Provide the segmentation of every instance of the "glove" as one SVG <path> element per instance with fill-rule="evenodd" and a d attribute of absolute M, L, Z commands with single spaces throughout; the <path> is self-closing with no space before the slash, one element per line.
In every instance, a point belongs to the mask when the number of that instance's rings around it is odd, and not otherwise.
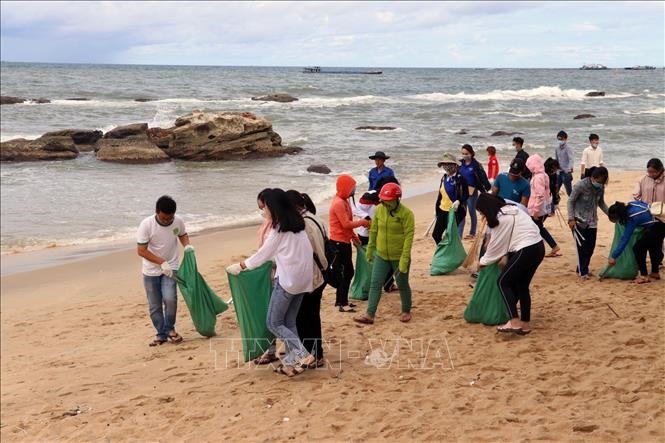
<path fill-rule="evenodd" d="M 457 200 L 453 202 L 452 207 L 453 211 L 456 211 L 458 208 L 460 204 L 461 203 Z"/>
<path fill-rule="evenodd" d="M 407 260 L 401 259 L 399 262 L 399 266 L 398 268 L 399 272 L 403 274 L 407 274 L 409 270 L 409 261 Z"/>
<path fill-rule="evenodd" d="M 243 270 L 240 264 L 241 263 L 236 263 L 229 265 L 226 269 L 227 273 L 228 273 L 235 276 L 239 275 Z"/>
<path fill-rule="evenodd" d="M 174 272 L 173 274 L 173 270 L 170 265 L 167 261 L 164 261 L 160 266 L 162 270 L 162 274 L 170 278 L 173 278 Z"/>
<path fill-rule="evenodd" d="M 190 244 L 188 244 L 188 245 L 184 247 L 184 251 L 190 251 L 188 250 L 194 251 L 194 247 Z"/>

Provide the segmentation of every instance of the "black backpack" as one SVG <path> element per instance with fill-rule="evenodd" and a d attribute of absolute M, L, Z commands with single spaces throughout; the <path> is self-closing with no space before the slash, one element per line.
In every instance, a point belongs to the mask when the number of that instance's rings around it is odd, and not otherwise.
<path fill-rule="evenodd" d="M 306 215 L 305 217 L 313 221 L 320 231 L 324 241 L 324 251 L 328 265 L 325 269 L 321 261 L 315 251 L 313 257 L 314 261 L 319 269 L 326 283 L 336 289 L 339 285 L 340 277 L 338 272 L 335 271 L 333 266 L 337 259 L 337 249 L 332 241 L 328 238 L 323 229 L 315 219 Z"/>

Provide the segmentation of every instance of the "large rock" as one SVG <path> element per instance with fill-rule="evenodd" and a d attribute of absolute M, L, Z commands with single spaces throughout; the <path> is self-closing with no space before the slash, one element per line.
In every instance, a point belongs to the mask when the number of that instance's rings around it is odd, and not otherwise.
<path fill-rule="evenodd" d="M 10 96 L 0 96 L 0 105 L 13 104 L 23 103 L 27 100 L 25 98 Z"/>
<path fill-rule="evenodd" d="M 507 136 L 520 135 L 524 133 L 519 132 L 511 132 L 501 131 L 497 131 L 493 133 L 492 132 L 491 136 Z"/>
<path fill-rule="evenodd" d="M 152 142 L 146 138 L 127 138 L 123 139 L 102 139 L 98 141 L 95 148 L 97 160 L 122 163 L 152 163 L 168 161 L 170 160 L 169 156 Z"/>
<path fill-rule="evenodd" d="M 36 99 L 31 99 L 30 101 L 33 103 L 40 104 L 44 104 L 51 103 L 51 100 L 44 98 L 38 98 Z"/>
<path fill-rule="evenodd" d="M 387 126 L 375 126 L 369 125 L 367 126 L 361 126 L 354 128 L 357 130 L 395 130 L 396 128 L 397 127 Z"/>
<path fill-rule="evenodd" d="M 76 158 L 79 152 L 70 136 L 43 136 L 35 140 L 15 139 L 0 143 L 0 161 L 27 161 L 50 160 L 63 160 Z"/>
<path fill-rule="evenodd" d="M 595 118 L 595 115 L 589 114 L 578 114 L 580 115 L 576 115 L 573 119 L 582 119 L 591 118 Z"/>
<path fill-rule="evenodd" d="M 73 101 L 90 101 L 90 99 L 89 98 L 81 97 L 75 97 L 71 98 L 67 98 L 64 100 Z"/>
<path fill-rule="evenodd" d="M 175 126 L 166 130 L 171 132 L 168 146 L 165 150 L 168 155 L 174 158 L 199 161 L 237 159 L 275 156 L 297 152 L 302 149 L 285 147 L 281 145 L 281 137 L 272 130 L 272 124 L 267 120 L 248 112 L 203 112 L 196 110 L 190 114 L 179 118 L 175 122 Z M 164 137 L 159 137 L 161 147 L 164 142 Z M 169 136 L 165 131 L 158 135 Z"/>
<path fill-rule="evenodd" d="M 329 174 L 331 173 L 331 169 L 325 165 L 323 164 L 313 164 L 315 165 L 310 165 L 307 169 L 308 173 L 309 172 L 324 174 Z"/>
<path fill-rule="evenodd" d="M 461 129 L 454 134 L 459 135 L 464 135 L 468 134 L 468 131 L 465 129 Z"/>
<path fill-rule="evenodd" d="M 591 91 L 587 93 L 586 92 L 585 96 L 590 97 L 599 97 L 599 96 L 603 97 L 605 96 L 605 92 L 603 91 Z"/>
<path fill-rule="evenodd" d="M 165 129 L 157 127 L 149 128 L 146 132 L 149 139 L 159 147 L 164 149 L 168 148 L 173 135 L 173 131 L 169 129 Z"/>
<path fill-rule="evenodd" d="M 276 93 L 272 94 L 263 96 L 253 97 L 250 99 L 257 101 L 265 101 L 286 102 L 293 102 L 299 99 L 297 98 L 285 93 Z"/>
<path fill-rule="evenodd" d="M 80 152 L 89 151 L 93 150 L 93 145 L 103 136 L 103 132 L 99 130 L 71 129 L 65 129 L 46 133 L 41 137 L 48 137 L 59 136 L 70 137 Z"/>
<path fill-rule="evenodd" d="M 104 134 L 103 139 L 122 139 L 130 137 L 135 137 L 140 136 L 147 137 L 146 132 L 148 128 L 148 123 L 136 123 L 117 127 L 108 132 Z"/>
<path fill-rule="evenodd" d="M 144 97 L 139 97 L 141 98 L 135 98 L 134 101 L 137 102 L 148 102 L 153 101 L 156 99 Z"/>

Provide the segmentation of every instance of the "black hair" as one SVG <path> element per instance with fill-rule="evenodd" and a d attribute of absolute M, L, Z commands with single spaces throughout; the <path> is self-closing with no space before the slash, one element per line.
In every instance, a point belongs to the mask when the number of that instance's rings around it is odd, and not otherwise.
<path fill-rule="evenodd" d="M 297 208 L 290 201 L 285 191 L 279 188 L 275 188 L 264 195 L 264 201 L 271 215 L 272 223 L 273 228 L 279 227 L 278 232 L 292 232 L 296 233 L 302 231 L 305 227 L 304 220 Z"/>
<path fill-rule="evenodd" d="M 304 209 L 312 214 L 316 214 L 316 208 L 310 197 L 305 193 L 301 193 L 295 190 L 286 190 L 287 197 L 292 204 L 297 208 L 301 210 Z"/>
<path fill-rule="evenodd" d="M 545 160 L 544 165 L 544 167 L 546 174 L 550 175 L 557 171 L 560 167 L 558 160 L 549 157 Z"/>
<path fill-rule="evenodd" d="M 557 133 L 557 138 L 560 138 L 567 139 L 568 137 L 567 133 L 564 131 L 562 130 Z"/>
<path fill-rule="evenodd" d="M 619 223 L 623 225 L 627 224 L 628 218 L 628 209 L 627 205 L 622 202 L 617 201 L 612 205 L 608 208 L 608 217 L 611 222 L 615 223 Z"/>
<path fill-rule="evenodd" d="M 609 177 L 608 171 L 605 167 L 601 166 L 599 167 L 592 167 L 591 170 L 590 175 L 592 178 L 599 179 L 603 179 L 603 184 L 607 184 Z"/>
<path fill-rule="evenodd" d="M 659 172 L 662 172 L 664 168 L 663 164 L 661 160 L 657 158 L 651 158 L 647 163 L 646 167 L 648 168 L 652 168 Z"/>
<path fill-rule="evenodd" d="M 599 136 L 597 134 L 593 133 L 592 132 L 589 136 L 589 141 L 595 140 L 599 140 Z"/>
<path fill-rule="evenodd" d="M 161 212 L 165 214 L 175 214 L 177 206 L 173 198 L 167 195 L 163 195 L 157 200 L 156 205 L 156 212 Z"/>
<path fill-rule="evenodd" d="M 383 186 L 388 183 L 395 183 L 399 185 L 399 182 L 396 177 L 392 176 L 385 176 L 387 177 L 383 177 L 377 181 L 376 188 L 374 188 L 378 191 L 380 191 Z"/>
<path fill-rule="evenodd" d="M 465 149 L 466 150 L 470 153 L 472 157 L 475 157 L 475 153 L 473 148 L 472 146 L 468 144 L 464 144 L 461 149 Z"/>
<path fill-rule="evenodd" d="M 265 196 L 273 189 L 269 188 L 266 188 L 264 189 L 258 193 L 257 197 L 257 201 L 261 201 L 264 202 L 265 198 Z"/>
<path fill-rule="evenodd" d="M 496 153 L 496 148 L 493 146 L 488 146 L 486 149 L 487 153 L 491 155 L 495 155 Z"/>
<path fill-rule="evenodd" d="M 520 145 L 521 146 L 523 146 L 524 142 L 524 139 L 520 137 L 516 136 L 517 137 L 514 137 L 512 141 Z"/>
<path fill-rule="evenodd" d="M 492 228 L 496 227 L 499 223 L 498 222 L 497 216 L 502 207 L 506 205 L 506 201 L 502 198 L 489 193 L 481 193 L 478 197 L 476 206 L 476 210 L 482 213 L 486 218 L 488 226 Z"/>

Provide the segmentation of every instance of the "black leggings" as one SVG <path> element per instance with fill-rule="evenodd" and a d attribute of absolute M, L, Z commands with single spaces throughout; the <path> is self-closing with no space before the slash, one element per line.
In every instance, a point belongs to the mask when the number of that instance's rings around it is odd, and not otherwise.
<path fill-rule="evenodd" d="M 332 241 L 337 250 L 335 266 L 339 276 L 339 283 L 336 292 L 336 299 L 335 306 L 348 306 L 348 294 L 351 282 L 354 275 L 354 270 L 352 258 L 352 248 L 351 243 L 347 243 Z"/>
<path fill-rule="evenodd" d="M 540 231 L 541 236 L 545 241 L 552 249 L 556 248 L 557 244 L 552 236 L 544 225 L 544 221 L 549 217 L 546 215 L 532 219 L 538 227 Z"/>
<path fill-rule="evenodd" d="M 437 207 L 436 210 L 436 222 L 434 228 L 432 232 L 432 237 L 437 245 L 441 242 L 442 237 L 447 227 L 449 211 L 444 211 Z M 466 210 L 464 206 L 460 206 L 455 213 L 456 222 L 458 226 L 465 218 L 466 214 Z"/>
<path fill-rule="evenodd" d="M 503 299 L 511 318 L 518 318 L 517 303 L 519 300 L 522 321 L 526 322 L 530 321 L 531 300 L 529 286 L 533 277 L 545 254 L 545 249 L 543 241 L 509 254 L 508 262 L 499 277 L 498 283 Z"/>
<path fill-rule="evenodd" d="M 324 283 L 312 292 L 304 295 L 296 320 L 296 326 L 300 340 L 307 351 L 318 359 L 323 357 L 322 335 L 321 328 L 320 306 L 323 292 L 326 284 Z"/>
<path fill-rule="evenodd" d="M 659 273 L 659 266 L 663 259 L 662 247 L 665 236 L 665 223 L 660 222 L 656 222 L 651 228 L 645 229 L 640 237 L 634 245 L 633 250 L 639 269 L 641 276 L 648 276 L 646 259 L 648 251 L 651 263 L 651 272 L 655 274 Z"/>

